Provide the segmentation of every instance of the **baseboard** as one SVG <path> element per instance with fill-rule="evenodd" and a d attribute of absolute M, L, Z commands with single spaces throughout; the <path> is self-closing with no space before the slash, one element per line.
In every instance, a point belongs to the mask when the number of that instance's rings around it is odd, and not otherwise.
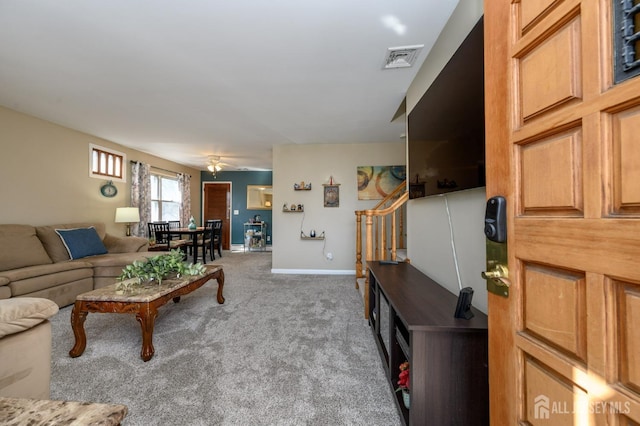
<path fill-rule="evenodd" d="M 355 270 L 343 270 L 307 269 L 271 269 L 271 273 L 276 274 L 299 274 L 303 275 L 307 274 L 312 275 L 355 275 Z"/>
<path fill-rule="evenodd" d="M 232 244 L 230 248 L 230 251 L 235 252 L 244 252 L 249 253 L 250 251 L 249 250 L 245 250 L 244 245 L 240 244 Z M 266 251 L 272 252 L 272 245 L 268 243 L 265 247 Z M 253 250 L 252 252 L 258 251 L 259 252 L 261 250 Z"/>

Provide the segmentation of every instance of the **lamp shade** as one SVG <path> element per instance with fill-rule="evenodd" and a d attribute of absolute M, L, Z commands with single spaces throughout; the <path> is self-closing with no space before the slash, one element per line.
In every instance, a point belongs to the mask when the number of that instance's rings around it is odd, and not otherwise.
<path fill-rule="evenodd" d="M 115 223 L 134 223 L 140 221 L 139 211 L 139 207 L 123 207 L 119 208 L 116 208 Z"/>

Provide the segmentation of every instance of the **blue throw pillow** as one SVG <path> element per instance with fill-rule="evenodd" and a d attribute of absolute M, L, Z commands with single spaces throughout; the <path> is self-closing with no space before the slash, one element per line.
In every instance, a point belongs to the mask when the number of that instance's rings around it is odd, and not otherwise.
<path fill-rule="evenodd" d="M 95 255 L 106 254 L 108 252 L 94 227 L 90 227 L 86 228 L 64 229 L 56 229 L 55 231 L 60 237 L 68 252 L 71 259 L 76 259 Z"/>

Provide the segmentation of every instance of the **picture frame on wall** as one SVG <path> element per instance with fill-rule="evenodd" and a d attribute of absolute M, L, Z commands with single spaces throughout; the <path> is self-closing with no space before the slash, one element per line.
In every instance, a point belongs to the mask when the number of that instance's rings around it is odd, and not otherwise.
<path fill-rule="evenodd" d="M 391 193 L 401 184 L 406 180 L 406 166 L 402 165 L 394 166 L 357 166 L 358 200 L 382 200 Z"/>
<path fill-rule="evenodd" d="M 324 207 L 339 207 L 339 185 L 324 185 Z"/>

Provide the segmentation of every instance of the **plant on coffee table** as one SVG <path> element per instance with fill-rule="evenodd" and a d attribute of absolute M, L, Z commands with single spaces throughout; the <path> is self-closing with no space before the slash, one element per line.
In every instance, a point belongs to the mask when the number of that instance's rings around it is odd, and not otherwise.
<path fill-rule="evenodd" d="M 143 261 L 135 261 L 124 268 L 118 279 L 118 289 L 126 288 L 147 281 L 156 280 L 159 284 L 170 275 L 174 275 L 178 278 L 185 276 L 194 276 L 204 274 L 206 270 L 205 266 L 200 263 L 187 263 L 183 261 L 183 253 L 177 250 L 172 250 L 168 253 L 150 257 Z"/>

